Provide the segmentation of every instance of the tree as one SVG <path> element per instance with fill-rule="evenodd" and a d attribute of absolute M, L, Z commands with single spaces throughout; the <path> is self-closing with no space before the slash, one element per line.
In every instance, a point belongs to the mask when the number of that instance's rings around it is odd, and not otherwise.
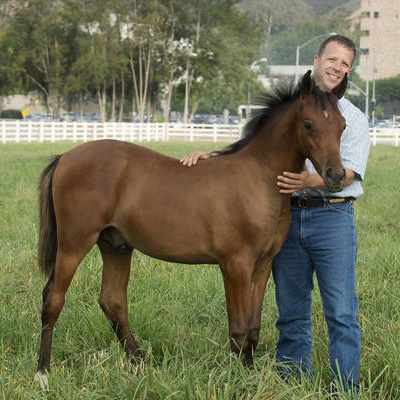
<path fill-rule="evenodd" d="M 310 6 L 303 0 L 244 0 L 242 3 L 242 7 L 249 12 L 250 15 L 254 22 L 261 25 L 269 36 L 285 31 L 293 31 L 301 22 L 313 17 L 313 12 Z"/>
<path fill-rule="evenodd" d="M 60 97 L 64 82 L 66 69 L 65 61 L 69 46 L 69 27 L 63 24 L 64 3 L 48 0 L 30 0 L 26 6 L 19 9 L 9 28 L 10 36 L 15 44 L 14 50 L 17 54 L 19 71 L 30 81 L 33 86 L 42 92 L 52 112 L 54 117 L 58 117 L 60 102 Z"/>
<path fill-rule="evenodd" d="M 61 104 L 79 98 L 81 117 L 84 96 L 97 96 L 101 118 L 105 120 L 107 111 L 114 118 L 122 119 L 126 94 L 130 93 L 141 121 L 162 105 L 164 118 L 168 119 L 171 103 L 180 104 L 187 120 L 191 119 L 198 108 L 213 107 L 220 110 L 226 107 L 234 110 L 246 97 L 253 76 L 249 69 L 252 62 L 258 59 L 260 44 L 263 34 L 258 25 L 239 9 L 236 0 L 111 0 L 105 2 L 101 0 L 28 0 L 26 7 L 19 10 L 6 33 L 0 34 L 0 44 L 5 61 L 0 68 L 0 76 L 6 77 L 7 85 L 12 81 L 11 76 L 22 76 L 27 89 L 35 88 L 41 90 L 55 117 Z"/>
<path fill-rule="evenodd" d="M 7 31 L 5 28 L 3 31 L 0 31 L 0 53 L 2 56 L 2 61 L 0 64 L 0 94 L 5 95 L 11 94 L 23 90 L 23 86 L 20 74 L 18 73 L 18 69 L 15 65 L 17 61 L 15 51 Z"/>
<path fill-rule="evenodd" d="M 251 21 L 249 17 L 237 8 L 235 1 L 215 1 L 197 3 L 192 9 L 192 33 L 191 49 L 187 57 L 184 77 L 186 79 L 181 83 L 184 88 L 186 109 L 191 108 L 190 121 L 202 101 L 214 106 L 214 110 L 222 110 L 227 107 L 236 109 L 246 96 L 246 83 L 251 76 L 250 69 L 251 63 L 259 58 L 259 50 L 262 37 L 261 29 Z M 237 106 L 231 106 L 234 98 Z M 216 98 L 220 99 L 217 107 Z"/>

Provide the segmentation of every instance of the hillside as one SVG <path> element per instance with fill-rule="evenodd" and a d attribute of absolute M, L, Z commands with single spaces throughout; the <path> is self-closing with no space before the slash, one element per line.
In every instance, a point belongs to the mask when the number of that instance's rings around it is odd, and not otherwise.
<path fill-rule="evenodd" d="M 316 16 L 324 15 L 335 11 L 335 9 L 342 8 L 348 9 L 350 13 L 360 7 L 360 0 L 302 0 L 306 3 L 311 6 Z"/>

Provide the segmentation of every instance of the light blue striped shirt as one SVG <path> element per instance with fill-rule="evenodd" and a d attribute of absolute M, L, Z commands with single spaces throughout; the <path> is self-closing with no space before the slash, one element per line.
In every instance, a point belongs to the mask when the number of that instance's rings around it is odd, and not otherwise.
<path fill-rule="evenodd" d="M 342 191 L 334 193 L 321 189 L 308 188 L 292 194 L 294 196 L 312 196 L 335 197 L 350 197 L 359 198 L 363 193 L 361 182 L 364 178 L 365 171 L 369 154 L 370 144 L 368 120 L 364 114 L 354 105 L 348 100 L 343 97 L 338 102 L 338 107 L 342 115 L 346 121 L 346 128 L 343 132 L 340 143 L 340 151 L 343 166 L 355 172 L 355 177 L 352 183 L 348 186 L 344 186 Z M 306 164 L 311 174 L 317 173 L 310 160 L 306 159 Z"/>

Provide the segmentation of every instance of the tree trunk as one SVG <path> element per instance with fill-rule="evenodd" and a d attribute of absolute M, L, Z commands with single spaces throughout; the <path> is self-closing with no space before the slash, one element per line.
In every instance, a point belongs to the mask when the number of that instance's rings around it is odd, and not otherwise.
<path fill-rule="evenodd" d="M 196 110 L 197 112 L 198 107 L 200 104 L 201 100 L 199 99 L 197 100 L 196 100 L 191 112 L 189 119 L 189 122 L 187 123 L 191 124 L 194 117 Z"/>
<path fill-rule="evenodd" d="M 57 88 L 50 85 L 49 88 L 48 104 L 49 104 L 53 119 L 59 119 L 59 109 L 58 96 L 58 92 Z"/>
<path fill-rule="evenodd" d="M 112 97 L 111 114 L 111 121 L 114 121 L 115 117 L 116 98 L 116 81 L 115 76 L 112 81 Z"/>
<path fill-rule="evenodd" d="M 139 114 L 139 91 L 137 83 L 135 67 L 133 62 L 132 53 L 130 55 L 130 64 L 132 77 L 134 88 L 134 103 L 136 107 L 136 113 Z M 132 113 L 134 113 L 134 110 L 132 110 Z"/>
<path fill-rule="evenodd" d="M 185 93 L 185 100 L 183 118 L 183 123 L 187 123 L 188 119 L 189 109 L 189 101 L 191 88 L 194 78 L 194 69 L 190 64 L 189 59 L 187 62 L 186 74 Z M 201 17 L 200 10 L 199 10 L 197 18 L 195 43 L 198 43 L 200 38 L 201 24 Z M 189 70 L 190 72 L 190 77 L 189 74 Z"/>
<path fill-rule="evenodd" d="M 121 74 L 121 94 L 119 111 L 118 118 L 118 122 L 121 122 L 123 118 L 124 107 L 125 91 L 125 86 L 124 73 L 122 69 Z"/>
<path fill-rule="evenodd" d="M 185 75 L 186 73 L 185 86 L 185 91 L 184 108 L 182 121 L 183 123 L 187 123 L 189 110 L 189 99 L 190 93 L 189 74 L 189 62 L 187 62 L 186 70 Z"/>
<path fill-rule="evenodd" d="M 100 121 L 103 122 L 105 122 L 106 116 L 106 83 L 104 80 L 103 83 L 102 87 L 98 86 L 97 89 L 97 93 L 99 104 Z"/>
<path fill-rule="evenodd" d="M 171 102 L 172 98 L 173 82 L 172 77 L 173 79 L 173 74 L 171 70 L 171 78 L 168 83 L 168 89 L 165 107 L 164 113 L 164 117 L 166 122 L 169 122 L 170 110 Z"/>
<path fill-rule="evenodd" d="M 83 119 L 83 97 L 82 92 L 79 92 L 79 120 L 82 121 Z"/>

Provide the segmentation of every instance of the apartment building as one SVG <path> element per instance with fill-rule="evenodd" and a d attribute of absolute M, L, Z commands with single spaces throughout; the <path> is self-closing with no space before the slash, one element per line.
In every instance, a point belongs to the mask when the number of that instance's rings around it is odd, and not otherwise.
<path fill-rule="evenodd" d="M 360 69 L 359 73 L 362 79 L 381 79 L 394 77 L 400 74 L 400 0 L 361 0 L 361 27 L 362 35 L 360 41 L 360 47 L 363 53 L 360 56 Z"/>

